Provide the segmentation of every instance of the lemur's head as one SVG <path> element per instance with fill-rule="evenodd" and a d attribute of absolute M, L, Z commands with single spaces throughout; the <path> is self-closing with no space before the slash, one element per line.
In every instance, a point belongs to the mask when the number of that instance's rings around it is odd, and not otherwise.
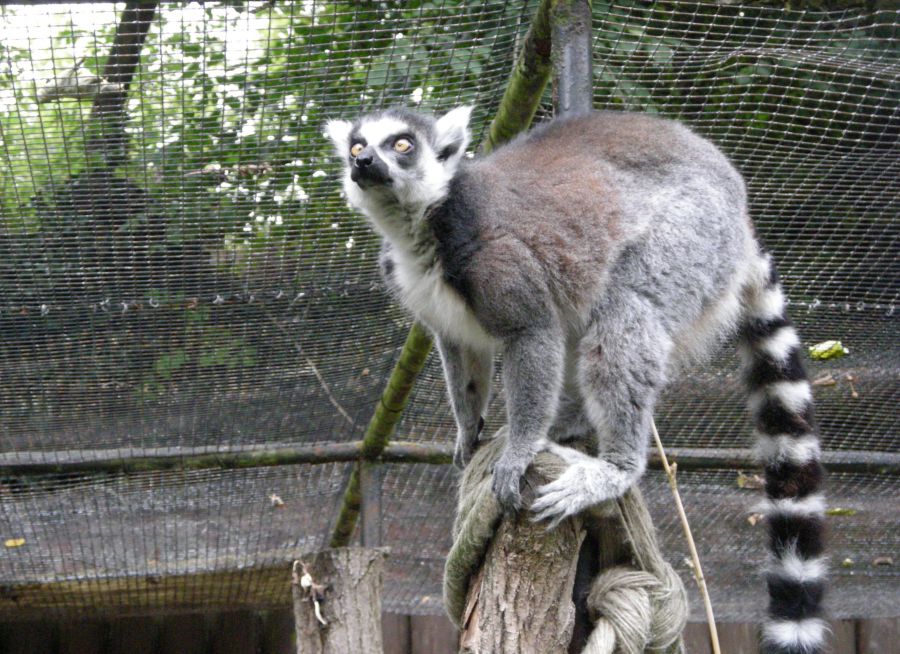
<path fill-rule="evenodd" d="M 390 109 L 366 115 L 353 122 L 333 120 L 326 124 L 326 133 L 334 144 L 337 153 L 345 162 L 344 188 L 351 203 L 375 219 L 380 210 L 399 207 L 409 212 L 419 212 L 443 198 L 465 152 L 470 139 L 468 125 L 472 107 L 461 106 L 437 118 L 405 109 Z"/>

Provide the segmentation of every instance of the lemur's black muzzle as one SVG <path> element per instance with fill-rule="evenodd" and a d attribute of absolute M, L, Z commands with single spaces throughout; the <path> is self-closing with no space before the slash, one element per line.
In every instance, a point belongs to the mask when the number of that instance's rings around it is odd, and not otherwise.
<path fill-rule="evenodd" d="M 350 173 L 352 180 L 362 187 L 368 187 L 381 184 L 388 184 L 391 182 L 387 165 L 378 155 L 374 148 L 370 147 L 366 147 L 354 158 Z"/>

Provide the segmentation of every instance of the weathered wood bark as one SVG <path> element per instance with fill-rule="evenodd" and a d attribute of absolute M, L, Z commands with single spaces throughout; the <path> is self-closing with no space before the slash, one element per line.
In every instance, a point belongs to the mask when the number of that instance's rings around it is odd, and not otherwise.
<path fill-rule="evenodd" d="M 381 601 L 384 561 L 386 553 L 384 549 L 337 548 L 311 554 L 302 560 L 314 583 L 314 588 L 304 588 L 299 582 L 303 572 L 298 565 L 296 578 L 292 580 L 293 602 L 298 654 L 382 654 Z M 328 623 L 323 625 L 317 617 L 312 595 L 318 597 L 321 616 Z"/>
<path fill-rule="evenodd" d="M 531 523 L 529 511 L 521 511 L 516 518 L 503 518 L 487 551 L 483 568 L 470 584 L 460 648 L 463 654 L 516 654 L 522 652 L 567 652 L 572 637 L 576 612 L 572 597 L 579 551 L 585 533 L 580 518 L 567 520 L 552 532 L 547 532 L 546 525 Z M 530 489 L 540 483 L 530 471 L 526 478 Z M 527 507 L 534 497 L 526 490 L 522 497 Z"/>

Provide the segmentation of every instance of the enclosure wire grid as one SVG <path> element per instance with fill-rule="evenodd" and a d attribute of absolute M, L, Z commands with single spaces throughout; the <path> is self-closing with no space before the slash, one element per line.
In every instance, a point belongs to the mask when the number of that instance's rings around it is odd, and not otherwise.
<path fill-rule="evenodd" d="M 191 454 L 347 443 L 360 440 L 409 328 L 409 319 L 387 296 L 377 274 L 378 239 L 340 194 L 339 167 L 322 132 L 324 121 L 396 104 L 438 111 L 472 103 L 475 145 L 493 116 L 536 2 L 411 2 L 337 3 L 315 2 L 163 3 L 128 25 L 119 20 L 134 3 L 0 6 L 0 468 L 18 470 L 0 477 L 0 617 L 21 618 L 49 611 L 137 612 L 282 605 L 289 601 L 286 572 L 293 557 L 324 546 L 333 527 L 349 464 L 193 470 Z M 809 361 L 824 446 L 837 457 L 897 455 L 897 295 L 900 282 L 897 207 L 900 46 L 898 13 L 846 2 L 843 9 L 794 11 L 762 4 L 594 2 L 595 107 L 648 112 L 682 120 L 720 146 L 746 176 L 754 224 L 778 265 L 804 345 L 839 338 L 850 354 L 830 361 Z M 831 474 L 831 547 L 836 617 L 887 614 L 900 604 L 895 558 L 898 549 L 897 479 L 889 474 Z M 384 470 L 382 535 L 391 549 L 384 604 L 395 612 L 440 613 L 440 573 L 449 542 L 456 473 L 448 466 L 389 464 Z M 759 493 L 732 469 L 679 472 L 719 617 L 736 620 L 756 618 L 763 586 L 755 571 L 764 548 L 749 518 Z M 656 415 L 667 446 L 704 450 L 749 447 L 749 430 L 735 357 L 727 351 L 673 382 Z M 455 432 L 436 355 L 418 379 L 396 438 L 426 444 L 451 444 Z M 689 579 L 665 484 L 651 470 L 643 484 L 667 557 Z M 175 469 L 93 473 L 66 468 L 111 456 L 123 459 L 145 452 L 177 452 Z M 110 67 L 112 44 L 136 48 L 139 56 Z M 503 396 L 498 392 L 490 408 L 489 431 L 503 423 Z M 58 464 L 56 474 L 25 474 L 23 465 Z M 552 114 L 550 89 L 538 118 Z"/>

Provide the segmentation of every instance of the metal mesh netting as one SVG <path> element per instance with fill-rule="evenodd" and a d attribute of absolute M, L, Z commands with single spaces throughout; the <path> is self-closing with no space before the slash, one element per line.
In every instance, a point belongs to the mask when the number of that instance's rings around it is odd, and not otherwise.
<path fill-rule="evenodd" d="M 192 469 L 192 453 L 350 442 L 360 439 L 410 324 L 385 295 L 375 269 L 376 237 L 346 207 L 322 129 L 323 120 L 397 102 L 440 111 L 461 102 L 475 104 L 475 140 L 496 108 L 535 3 L 445 2 L 163 4 L 154 11 L 128 3 L 0 7 L 0 468 L 0 618 L 54 609 L 126 612 L 287 603 L 287 568 L 294 556 L 327 545 L 350 464 Z M 794 11 L 728 3 L 594 3 L 595 106 L 660 113 L 684 120 L 722 147 L 746 175 L 758 232 L 776 257 L 805 343 L 840 338 L 851 354 L 835 361 L 810 362 L 822 434 L 831 461 L 869 461 L 870 471 L 833 473 L 828 487 L 832 505 L 846 509 L 829 518 L 835 583 L 831 610 L 837 616 L 892 615 L 900 604 L 895 560 L 898 552 L 897 478 L 877 465 L 896 465 L 898 348 L 894 310 L 898 287 L 898 79 L 897 12 L 868 10 Z M 389 464 L 384 472 L 382 537 L 392 549 L 385 589 L 385 608 L 398 612 L 440 612 L 440 574 L 449 541 L 455 474 L 449 466 Z M 680 480 L 719 618 L 754 619 L 762 606 L 762 530 L 746 521 L 759 492 L 737 487 L 735 469 L 681 470 Z M 748 447 L 749 433 L 734 357 L 725 354 L 672 385 L 656 416 L 667 445 L 704 450 Z M 448 444 L 454 435 L 437 358 L 432 355 L 398 428 L 397 439 Z M 643 483 L 666 553 L 692 586 L 666 483 L 652 470 Z M 180 468 L 126 473 L 85 470 L 85 463 L 161 452 L 182 456 Z M 60 464 L 55 474 L 27 472 L 30 464 Z M 503 420 L 500 398 L 492 405 L 490 429 Z"/>

